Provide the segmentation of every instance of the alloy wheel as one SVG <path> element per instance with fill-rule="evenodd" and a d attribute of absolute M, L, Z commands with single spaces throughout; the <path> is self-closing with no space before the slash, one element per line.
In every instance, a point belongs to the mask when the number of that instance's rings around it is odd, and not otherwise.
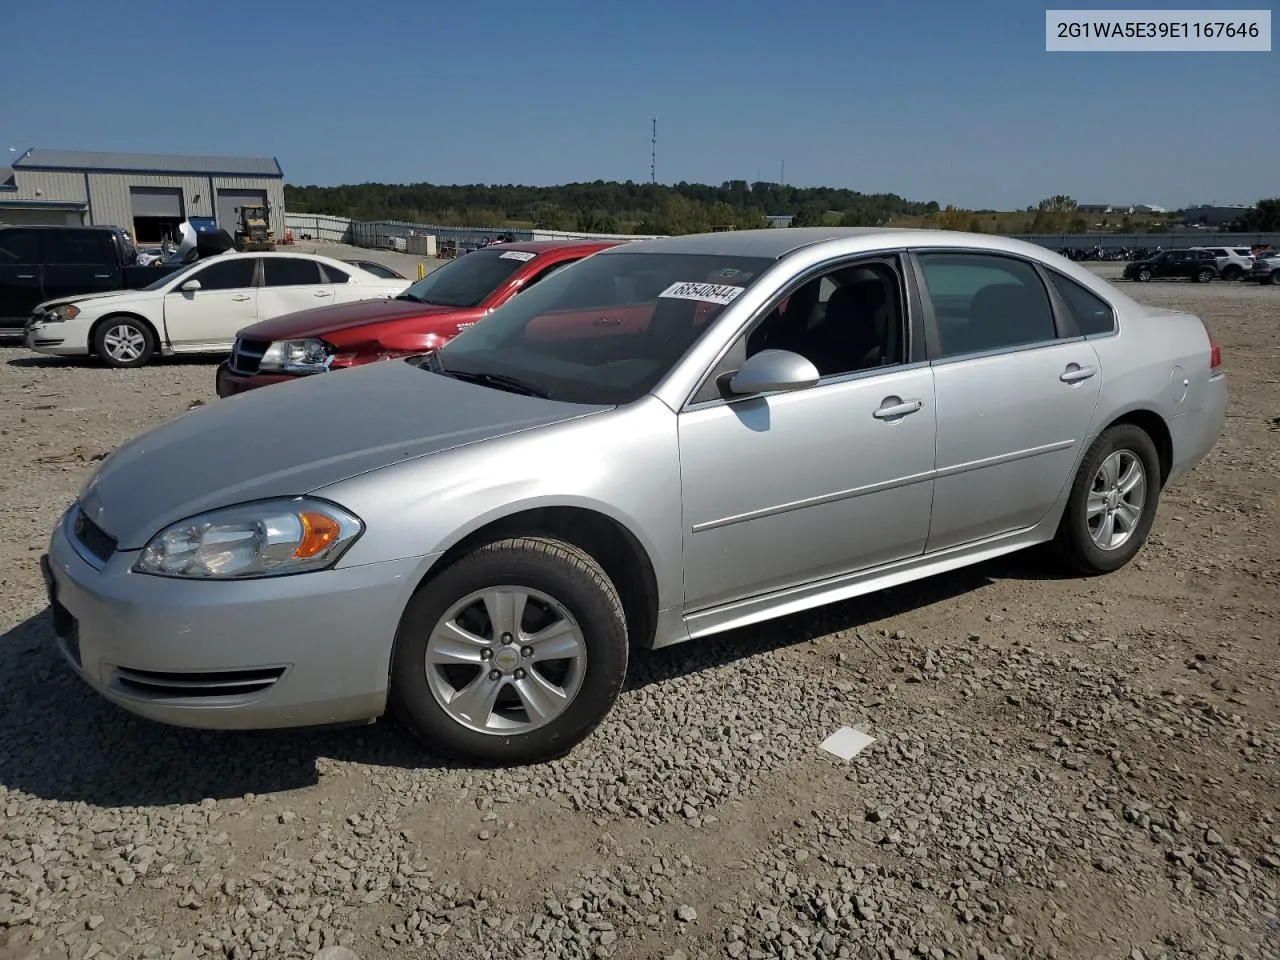
<path fill-rule="evenodd" d="M 1105 458 L 1093 478 L 1086 506 L 1086 520 L 1092 540 L 1101 550 L 1115 550 L 1121 547 L 1132 537 L 1142 518 L 1146 497 L 1146 472 L 1140 457 L 1131 450 L 1123 449 L 1115 451 Z"/>
<path fill-rule="evenodd" d="M 495 735 L 524 734 L 549 724 L 568 708 L 580 690 L 587 663 L 587 647 L 581 628 L 563 605 L 545 593 L 525 587 L 505 585 L 474 592 L 452 606 L 437 623 L 427 641 L 425 661 L 428 685 L 439 706 L 456 722 L 473 731 Z"/>
<path fill-rule="evenodd" d="M 147 344 L 144 334 L 131 324 L 117 324 L 108 329 L 103 338 L 103 347 L 112 360 L 122 363 L 130 363 L 140 359 Z"/>

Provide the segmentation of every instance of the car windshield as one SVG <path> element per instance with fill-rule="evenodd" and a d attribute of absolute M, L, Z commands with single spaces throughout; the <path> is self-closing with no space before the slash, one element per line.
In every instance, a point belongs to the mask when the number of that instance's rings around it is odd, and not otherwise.
<path fill-rule="evenodd" d="M 774 263 L 771 259 L 708 255 L 631 252 L 598 254 L 557 273 L 518 296 L 432 354 L 412 361 L 435 373 L 562 401 L 587 404 L 627 404 L 648 393 L 713 323 L 725 307 Z"/>
<path fill-rule="evenodd" d="M 461 308 L 475 307 L 481 303 L 525 263 L 537 257 L 537 253 L 515 250 L 483 249 L 463 256 L 433 271 L 407 288 L 397 298 L 437 305 Z"/>
<path fill-rule="evenodd" d="M 204 266 L 206 261 L 197 261 L 185 267 L 177 270 L 159 270 L 158 272 L 162 274 L 159 278 L 141 289 L 148 291 L 157 290 L 167 285 L 180 277 L 187 275 L 194 271 L 197 266 Z"/>

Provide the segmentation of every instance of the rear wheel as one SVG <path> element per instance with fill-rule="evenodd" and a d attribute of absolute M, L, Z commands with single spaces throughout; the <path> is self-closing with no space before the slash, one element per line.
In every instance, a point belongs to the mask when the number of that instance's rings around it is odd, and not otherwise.
<path fill-rule="evenodd" d="M 1120 424 L 1103 432 L 1090 447 L 1075 479 L 1055 540 L 1060 555 L 1075 570 L 1090 575 L 1111 572 L 1125 566 L 1142 547 L 1154 521 L 1160 490 L 1160 465 L 1154 443 L 1146 432 L 1133 424 Z"/>
<path fill-rule="evenodd" d="M 451 565 L 417 592 L 404 612 L 396 639 L 391 678 L 391 703 L 397 715 L 427 746 L 466 760 L 505 764 L 534 763 L 562 756 L 587 737 L 611 709 L 622 688 L 628 661 L 628 638 L 622 604 L 615 587 L 592 557 L 570 544 L 543 538 L 518 538 L 483 545 Z"/>
<path fill-rule="evenodd" d="M 1269 283 L 1273 285 L 1280 285 L 1280 270 L 1271 271 L 1269 278 Z"/>
<path fill-rule="evenodd" d="M 1214 278 L 1215 274 L 1213 270 L 1206 268 L 1197 272 L 1194 278 L 1196 282 L 1209 282 Z"/>
<path fill-rule="evenodd" d="M 137 319 L 129 317 L 113 317 L 106 320 L 96 329 L 92 346 L 97 357 L 108 366 L 118 368 L 131 368 L 143 366 L 151 359 L 155 349 L 155 338 L 147 324 Z"/>

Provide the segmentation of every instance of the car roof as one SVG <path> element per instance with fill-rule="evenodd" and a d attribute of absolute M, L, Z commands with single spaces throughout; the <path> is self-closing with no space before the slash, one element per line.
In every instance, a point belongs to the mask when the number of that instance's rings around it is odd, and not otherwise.
<path fill-rule="evenodd" d="M 1041 245 L 996 235 L 913 228 L 875 228 L 813 227 L 809 228 L 767 228 L 737 231 L 727 231 L 632 241 L 626 245 L 626 252 L 649 253 L 698 254 L 779 259 L 800 249 L 827 244 L 840 247 L 846 253 L 904 247 L 937 247 L 980 248 L 1043 258 L 1048 250 Z"/>
<path fill-rule="evenodd" d="M 490 244 L 482 249 L 497 249 L 523 252 L 542 253 L 576 250 L 600 250 L 631 242 L 623 239 L 599 239 L 574 238 L 538 241 L 520 241 Z"/>

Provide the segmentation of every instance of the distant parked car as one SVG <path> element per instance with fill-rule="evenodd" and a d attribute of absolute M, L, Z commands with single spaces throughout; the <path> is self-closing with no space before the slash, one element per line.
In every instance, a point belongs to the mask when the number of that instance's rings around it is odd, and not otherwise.
<path fill-rule="evenodd" d="M 1179 278 L 1190 279 L 1196 282 L 1209 282 L 1219 275 L 1217 259 L 1207 250 L 1187 249 L 1165 251 L 1147 259 L 1137 260 L 1128 263 L 1123 272 L 1124 279 L 1143 281 Z"/>
<path fill-rule="evenodd" d="M 632 648 L 665 647 L 945 572 L 1052 540 L 1069 569 L 1095 575 L 1120 569 L 1138 553 L 1152 528 L 1160 496 L 1213 448 L 1224 422 L 1227 389 L 1218 345 L 1196 315 L 1141 306 L 1086 269 L 1029 242 L 941 231 L 798 228 L 662 238 L 607 249 L 542 282 L 435 351 L 201 407 L 115 449 L 53 529 L 46 566 L 53 625 L 63 657 L 86 682 L 123 708 L 160 721 L 193 727 L 255 728 L 366 721 L 393 709 L 430 749 L 486 762 L 527 763 L 563 755 L 592 732 L 620 695 Z"/>
<path fill-rule="evenodd" d="M 1256 282 L 1280 285 L 1280 251 L 1273 250 L 1269 253 L 1261 253 L 1255 259 L 1250 272 L 1245 279 Z"/>
<path fill-rule="evenodd" d="M 405 288 L 406 281 L 388 281 L 336 260 L 309 254 L 227 252 L 164 275 L 143 290 L 65 298 L 38 305 L 25 329 L 25 345 L 38 352 L 61 356 L 92 355 L 110 367 L 139 367 L 158 353 L 229 353 L 237 330 L 248 322 L 294 312 L 316 303 L 341 303 L 394 296 Z"/>
<path fill-rule="evenodd" d="M 217 368 L 216 389 L 220 397 L 303 377 L 434 349 L 523 291 L 553 275 L 558 270 L 619 242 L 571 240 L 530 242 L 491 246 L 437 268 L 404 290 L 394 300 L 324 307 L 254 324 L 239 331 L 230 359 Z"/>
<path fill-rule="evenodd" d="M 360 259 L 346 259 L 345 262 L 358 267 L 381 278 L 388 279 L 399 279 L 408 281 L 409 279 L 390 267 L 375 261 Z"/>
<path fill-rule="evenodd" d="M 1207 252 L 1214 257 L 1219 276 L 1224 280 L 1228 281 L 1241 279 L 1252 267 L 1254 258 L 1248 247 L 1220 247 L 1201 246 L 1190 249 Z"/>

